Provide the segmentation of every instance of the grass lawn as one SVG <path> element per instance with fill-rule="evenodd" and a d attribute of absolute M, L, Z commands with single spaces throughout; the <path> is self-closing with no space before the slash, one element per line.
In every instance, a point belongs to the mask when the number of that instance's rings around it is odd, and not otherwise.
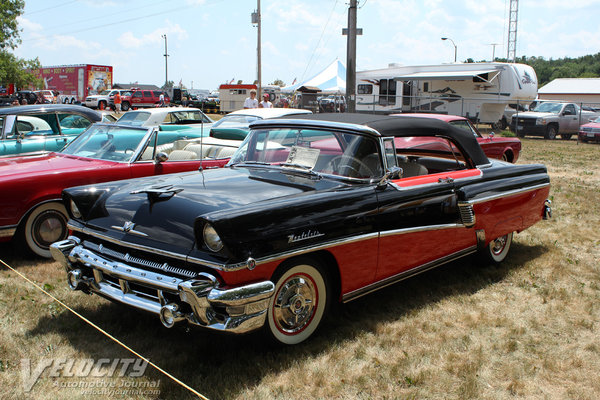
<path fill-rule="evenodd" d="M 507 260 L 499 267 L 481 264 L 476 258 L 466 258 L 376 292 L 343 306 L 310 342 L 286 349 L 265 344 L 260 335 L 230 336 L 186 328 L 185 323 L 170 330 L 163 328 L 157 317 L 67 289 L 64 272 L 58 264 L 19 254 L 10 244 L 0 244 L 0 258 L 137 351 L 211 399 L 309 399 L 313 398 L 369 399 L 378 398 L 427 399 L 494 399 L 523 398 L 556 399 L 597 399 L 600 387 L 600 146 L 559 140 L 553 141 L 523 138 L 523 151 L 518 163 L 542 163 L 548 166 L 552 184 L 553 220 L 543 221 L 516 236 Z M 69 384 L 100 382 L 137 387 L 159 380 L 159 393 L 142 392 L 101 396 L 107 398 L 194 398 L 191 394 L 149 366 L 142 377 L 49 377 L 47 370 L 29 392 L 24 392 L 21 359 L 29 359 L 33 370 L 43 360 L 66 358 L 77 361 L 136 357 L 96 331 L 4 267 L 0 268 L 0 399 L 73 399 L 89 397 L 81 387 L 67 388 Z"/>

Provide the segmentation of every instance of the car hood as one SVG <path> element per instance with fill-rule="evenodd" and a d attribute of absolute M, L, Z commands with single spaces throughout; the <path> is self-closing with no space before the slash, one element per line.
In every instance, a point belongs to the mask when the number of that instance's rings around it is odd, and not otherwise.
<path fill-rule="evenodd" d="M 88 186 L 67 189 L 64 193 L 65 200 L 73 199 L 82 213 L 86 225 L 92 230 L 122 241 L 181 254 L 189 254 L 195 243 L 195 226 L 199 220 L 214 224 L 218 230 L 229 230 L 229 226 L 219 226 L 222 215 L 243 214 L 259 208 L 264 211 L 269 209 L 269 203 L 274 204 L 313 193 L 348 185 L 337 181 L 324 179 L 318 180 L 306 174 L 284 173 L 274 169 L 233 167 L 202 172 L 189 172 Z M 128 232 L 126 227 L 132 227 Z"/>
<path fill-rule="evenodd" d="M 513 114 L 513 118 L 517 117 L 520 118 L 537 118 L 558 117 L 558 114 L 553 113 L 535 112 L 531 111 L 533 112 L 523 112 L 518 114 Z"/>
<path fill-rule="evenodd" d="M 51 175 L 57 177 L 64 173 L 71 173 L 84 174 L 86 170 L 90 170 L 117 164 L 113 162 L 73 156 L 57 153 L 43 153 L 39 155 L 28 156 L 4 157 L 0 158 L 0 176 L 3 180 L 11 178 L 15 179 L 30 178 L 41 175 Z"/>

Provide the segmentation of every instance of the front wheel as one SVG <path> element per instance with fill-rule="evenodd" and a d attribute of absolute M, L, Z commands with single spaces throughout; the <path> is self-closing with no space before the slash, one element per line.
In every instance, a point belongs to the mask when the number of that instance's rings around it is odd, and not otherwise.
<path fill-rule="evenodd" d="M 121 109 L 121 111 L 125 112 L 129 110 L 130 106 L 128 102 L 122 102 Z"/>
<path fill-rule="evenodd" d="M 275 293 L 269 304 L 267 320 L 267 331 L 271 338 L 283 344 L 290 345 L 298 344 L 307 339 L 313 334 L 320 324 L 326 312 L 328 301 L 328 285 L 326 275 L 319 263 L 309 258 L 302 258 L 297 261 L 274 276 L 275 288 Z"/>
<path fill-rule="evenodd" d="M 45 258 L 51 258 L 49 246 L 53 243 L 67 238 L 68 234 L 67 222 L 68 220 L 66 209 L 61 203 L 52 202 L 40 205 L 31 212 L 26 221 L 24 228 L 25 241 L 29 249 L 34 253 Z"/>
<path fill-rule="evenodd" d="M 545 137 L 547 139 L 554 140 L 556 137 L 557 133 L 557 129 L 555 125 L 551 125 L 547 127 L 547 129 Z"/>
<path fill-rule="evenodd" d="M 561 138 L 564 140 L 569 140 L 572 136 L 572 134 L 561 134 Z"/>
<path fill-rule="evenodd" d="M 513 236 L 513 232 L 497 238 L 491 241 L 487 247 L 482 250 L 483 255 L 486 260 L 495 263 L 501 263 L 506 257 L 510 249 Z"/>

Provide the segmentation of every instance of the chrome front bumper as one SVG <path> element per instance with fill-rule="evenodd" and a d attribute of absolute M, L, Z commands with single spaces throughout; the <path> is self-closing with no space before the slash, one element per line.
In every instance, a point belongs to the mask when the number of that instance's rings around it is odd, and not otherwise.
<path fill-rule="evenodd" d="M 220 289 L 218 279 L 207 273 L 199 273 L 194 279 L 183 279 L 139 268 L 119 261 L 115 261 L 82 246 L 78 238 L 72 236 L 67 239 L 50 245 L 50 250 L 53 258 L 64 266 L 67 272 L 69 287 L 73 290 L 79 290 L 100 295 L 111 300 L 120 302 L 158 315 L 164 326 L 171 327 L 178 321 L 186 320 L 190 323 L 211 329 L 236 333 L 244 333 L 257 329 L 264 325 L 269 302 L 274 290 L 274 285 L 270 280 L 228 289 Z"/>

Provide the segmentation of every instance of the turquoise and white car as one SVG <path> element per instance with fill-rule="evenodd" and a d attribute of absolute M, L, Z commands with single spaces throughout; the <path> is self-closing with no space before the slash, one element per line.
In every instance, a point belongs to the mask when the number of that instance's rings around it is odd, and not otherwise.
<path fill-rule="evenodd" d="M 33 154 L 41 152 L 59 151 L 92 124 L 103 119 L 101 114 L 97 112 L 84 107 L 74 105 L 40 104 L 34 105 L 15 106 L 0 108 L 0 156 Z"/>

